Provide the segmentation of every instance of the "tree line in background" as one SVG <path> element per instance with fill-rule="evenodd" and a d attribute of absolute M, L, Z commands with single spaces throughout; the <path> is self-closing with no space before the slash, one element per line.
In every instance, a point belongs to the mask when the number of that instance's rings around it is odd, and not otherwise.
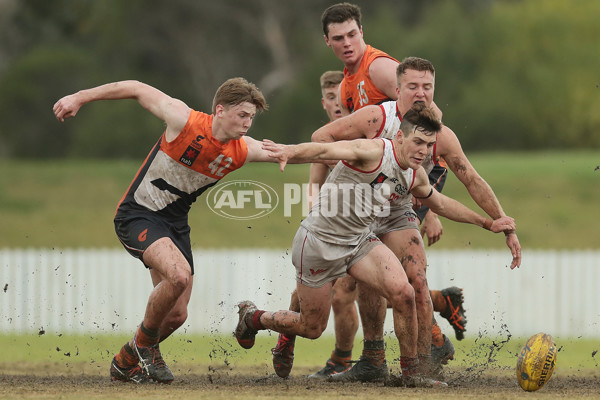
<path fill-rule="evenodd" d="M 50 110 L 57 99 L 78 90 L 116 80 L 136 79 L 152 85 L 202 111 L 209 111 L 216 88 L 229 77 L 242 76 L 257 84 L 264 92 L 272 109 L 257 118 L 250 135 L 259 139 L 265 137 L 289 144 L 308 140 L 315 129 L 328 121 L 320 105 L 319 75 L 324 71 L 343 67 L 324 43 L 320 20 L 321 12 L 336 1 L 302 0 L 213 1 L 209 0 L 104 0 L 100 2 L 76 0 L 0 0 L 0 156 L 14 158 L 124 158 L 145 156 L 160 134 L 162 123 L 132 101 L 98 103 L 82 109 L 76 118 L 60 125 Z M 412 55 L 430 59 L 436 67 L 436 102 L 444 112 L 444 122 L 454 129 L 466 150 L 517 150 L 600 147 L 600 54 L 598 50 L 600 2 L 594 0 L 566 1 L 448 0 L 354 0 L 362 9 L 365 41 L 399 59 Z"/>

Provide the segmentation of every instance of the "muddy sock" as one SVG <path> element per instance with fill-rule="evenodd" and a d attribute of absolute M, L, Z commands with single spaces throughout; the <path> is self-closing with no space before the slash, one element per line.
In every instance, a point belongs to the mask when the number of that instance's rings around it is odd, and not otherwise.
<path fill-rule="evenodd" d="M 418 365 L 417 370 L 420 375 L 427 376 L 431 375 L 431 355 L 429 354 L 419 354 L 418 357 L 418 361 L 419 361 Z"/>
<path fill-rule="evenodd" d="M 441 347 L 444 343 L 444 337 L 441 331 L 441 329 L 437 323 L 434 318 L 432 329 L 432 344 L 436 346 L 437 347 Z"/>
<path fill-rule="evenodd" d="M 417 370 L 419 363 L 419 359 L 416 357 L 412 357 L 414 358 L 402 356 L 400 358 L 401 369 L 402 371 L 402 375 L 411 376 L 412 376 L 416 375 L 418 371 Z"/>
<path fill-rule="evenodd" d="M 142 322 L 139 327 L 136 334 L 136 342 L 137 346 L 144 347 L 150 347 L 158 343 L 160 336 L 159 329 L 153 330 L 155 329 L 150 329 L 146 328 Z"/>
<path fill-rule="evenodd" d="M 362 355 L 370 361 L 372 365 L 377 366 L 381 366 L 385 360 L 384 340 L 364 340 L 364 346 Z"/>
<path fill-rule="evenodd" d="M 262 310 L 257 310 L 252 314 L 250 326 L 254 329 L 257 330 L 261 330 L 265 329 L 264 327 L 260 321 L 260 317 L 266 312 Z"/>
<path fill-rule="evenodd" d="M 279 337 L 278 340 L 280 340 L 288 342 L 295 342 L 296 336 L 297 335 L 289 335 L 281 333 L 279 333 Z"/>
<path fill-rule="evenodd" d="M 336 347 L 335 346 L 335 350 L 332 352 L 331 357 L 332 360 L 337 363 L 346 366 L 348 366 L 351 360 L 352 352 L 352 350 L 345 351 L 341 350 Z"/>
<path fill-rule="evenodd" d="M 443 313 L 447 311 L 448 307 L 447 301 L 440 291 L 430 291 L 430 295 L 432 300 L 433 306 L 435 312 Z"/>
<path fill-rule="evenodd" d="M 140 362 L 138 358 L 135 354 L 129 343 L 126 343 L 121 349 L 115 356 L 115 360 L 120 367 L 131 367 L 136 365 Z"/>

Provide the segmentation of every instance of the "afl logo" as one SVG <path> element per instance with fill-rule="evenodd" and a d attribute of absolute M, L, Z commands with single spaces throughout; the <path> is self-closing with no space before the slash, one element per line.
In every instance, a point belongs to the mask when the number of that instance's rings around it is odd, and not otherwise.
<path fill-rule="evenodd" d="M 237 180 L 228 182 L 215 186 L 207 193 L 206 200 L 208 207 L 216 214 L 229 219 L 244 220 L 256 219 L 267 215 L 274 211 L 278 204 L 279 200 L 277 193 L 269 186 L 263 183 L 255 181 Z"/>

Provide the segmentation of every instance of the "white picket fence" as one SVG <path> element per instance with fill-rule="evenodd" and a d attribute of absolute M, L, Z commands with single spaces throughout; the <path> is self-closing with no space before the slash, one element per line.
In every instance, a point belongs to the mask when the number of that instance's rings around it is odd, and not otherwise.
<path fill-rule="evenodd" d="M 600 337 L 600 302 L 598 292 L 600 281 L 600 251 L 525 251 L 521 269 L 509 270 L 510 254 L 506 251 L 428 251 L 429 264 L 428 278 L 431 289 L 455 286 L 463 287 L 468 320 L 467 334 L 527 336 L 542 331 L 564 337 Z M 0 332 L 84 333 L 131 332 L 141 320 L 152 287 L 149 275 L 141 263 L 122 250 L 56 249 L 5 250 L 0 250 Z M 231 333 L 237 322 L 236 304 L 241 300 L 252 299 L 260 308 L 274 310 L 288 308 L 290 294 L 295 285 L 293 268 L 287 251 L 265 250 L 215 250 L 195 249 L 194 289 L 189 308 L 189 317 L 183 329 L 190 333 Z M 444 332 L 450 329 L 445 320 L 438 318 Z M 391 318 L 388 314 L 386 330 L 392 330 Z M 333 334 L 331 321 L 325 334 Z"/>

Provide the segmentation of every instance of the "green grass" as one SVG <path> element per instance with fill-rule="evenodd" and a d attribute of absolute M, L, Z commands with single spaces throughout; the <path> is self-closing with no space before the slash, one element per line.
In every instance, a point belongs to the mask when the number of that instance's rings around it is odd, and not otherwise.
<path fill-rule="evenodd" d="M 66 364 L 77 366 L 86 365 L 86 368 L 105 368 L 110 362 L 113 356 L 130 337 L 122 335 L 74 335 L 0 334 L 0 341 L 3 345 L 3 354 L 0 365 L 20 362 L 37 363 Z M 270 351 L 276 341 L 276 335 L 263 332 L 257 336 L 256 345 L 250 350 L 242 350 L 232 336 L 208 336 L 176 334 L 160 345 L 166 359 L 176 368 L 178 363 L 184 366 L 194 364 L 222 368 L 229 365 L 238 366 L 256 366 L 261 369 L 270 369 L 271 358 Z M 449 365 L 459 367 L 475 366 L 480 368 L 501 369 L 511 369 L 515 367 L 517 355 L 527 338 L 494 338 L 480 337 L 475 339 L 468 337 L 461 341 L 453 341 L 456 349 L 455 360 Z M 596 351 L 600 350 L 600 342 L 592 339 L 555 338 L 559 350 L 557 358 L 557 369 L 565 373 L 581 370 L 598 370 L 600 363 L 600 354 L 596 355 Z M 294 366 L 316 368 L 325 362 L 333 348 L 335 340 L 333 336 L 328 335 L 316 340 L 297 338 Z M 394 366 L 399 353 L 396 338 L 388 334 L 386 337 L 388 361 Z M 358 358 L 362 349 L 362 343 L 358 338 L 355 345 L 354 358 Z"/>
<path fill-rule="evenodd" d="M 161 350 L 177 379 L 172 385 L 145 385 L 111 384 L 107 378 L 110 362 L 113 355 L 130 336 L 112 335 L 93 336 L 49 335 L 0 335 L 4 353 L 0 361 L 0 385 L 3 389 L 0 398 L 55 399 L 179 399 L 272 399 L 276 398 L 324 400 L 334 398 L 345 398 L 393 400 L 398 398 L 415 399 L 517 399 L 526 398 L 563 399 L 598 398 L 598 362 L 594 353 L 599 346 L 597 340 L 556 338 L 559 349 L 556 368 L 551 381 L 540 392 L 525 393 L 518 387 L 515 375 L 517 353 L 526 340 L 513 338 L 506 343 L 506 338 L 469 338 L 455 343 L 456 349 L 455 359 L 444 369 L 452 387 L 422 389 L 386 387 L 376 383 L 368 384 L 355 383 L 335 384 L 307 380 L 305 376 L 321 368 L 333 349 L 334 337 L 326 336 L 314 341 L 298 339 L 296 344 L 294 368 L 290 379 L 282 380 L 274 375 L 271 360 L 270 348 L 275 344 L 276 336 L 261 332 L 254 347 L 249 350 L 240 349 L 232 336 L 188 336 L 183 332 L 179 332 L 161 344 Z M 397 345 L 393 345 L 395 338 L 387 336 L 387 360 L 392 374 L 399 371 Z M 358 358 L 363 346 L 357 341 L 353 358 Z"/>
<path fill-rule="evenodd" d="M 0 160 L 0 247 L 119 247 L 112 224 L 115 208 L 142 161 L 102 161 L 48 160 L 40 161 Z M 471 162 L 492 187 L 507 213 L 517 220 L 519 238 L 524 249 L 574 249 L 599 248 L 595 223 L 600 195 L 600 150 L 568 152 L 470 154 Z M 294 234 L 302 217 L 300 205 L 293 207 L 291 217 L 284 217 L 281 204 L 274 212 L 263 218 L 246 221 L 227 220 L 214 214 L 207 208 L 205 197 L 199 197 L 190 214 L 193 247 L 213 248 L 246 247 L 289 248 Z M 269 184 L 283 198 L 284 183 L 304 184 L 308 178 L 308 165 L 290 165 L 282 174 L 274 164 L 251 164 L 227 176 L 226 180 L 254 180 Z M 435 248 L 504 248 L 503 238 L 467 225 L 444 221 L 444 236 Z M 444 192 L 472 207 L 476 207 L 459 181 L 451 173 Z"/>

